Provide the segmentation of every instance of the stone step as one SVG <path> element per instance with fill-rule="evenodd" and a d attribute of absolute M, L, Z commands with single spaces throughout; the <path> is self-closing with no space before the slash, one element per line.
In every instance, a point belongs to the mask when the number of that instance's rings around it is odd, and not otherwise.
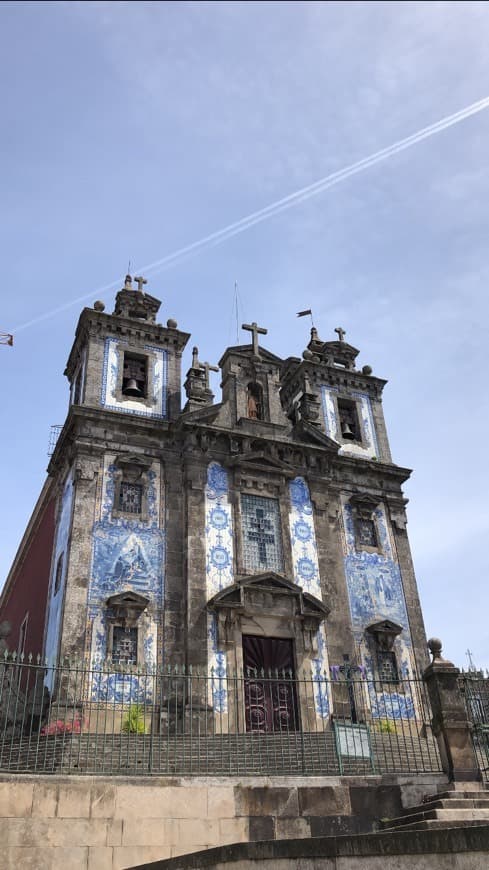
<path fill-rule="evenodd" d="M 417 831 L 435 829 L 459 828 L 472 827 L 487 827 L 489 823 L 478 820 L 465 820 L 457 821 L 449 820 L 430 819 L 428 820 L 423 820 L 419 822 L 402 826 L 402 828 L 384 826 L 381 831 L 391 832 L 395 830 L 410 831 Z"/>
<path fill-rule="evenodd" d="M 433 809 L 411 808 L 411 813 L 398 817 L 381 821 L 381 825 L 382 829 L 404 828 L 408 825 L 418 824 L 420 822 L 432 820 L 462 822 L 474 820 L 482 824 L 485 822 L 489 825 L 489 809 L 476 809 L 472 808 L 464 809 L 453 809 L 437 808 Z"/>
<path fill-rule="evenodd" d="M 485 800 L 489 800 L 489 790 L 481 787 L 480 789 L 464 790 L 463 791 L 457 790 L 444 791 L 436 794 L 426 795 L 423 799 L 423 803 L 428 803 L 432 801 L 441 799 L 451 801 L 465 799 L 472 800 L 476 800 L 480 799 Z"/>
<path fill-rule="evenodd" d="M 419 806 L 419 810 L 425 811 L 433 809 L 467 809 L 474 808 L 489 809 L 489 795 L 486 797 L 476 797 L 466 798 L 461 796 L 459 797 L 448 798 L 440 796 L 435 797 L 430 801 L 425 801 Z M 403 815 L 412 813 L 413 807 L 404 809 Z"/>

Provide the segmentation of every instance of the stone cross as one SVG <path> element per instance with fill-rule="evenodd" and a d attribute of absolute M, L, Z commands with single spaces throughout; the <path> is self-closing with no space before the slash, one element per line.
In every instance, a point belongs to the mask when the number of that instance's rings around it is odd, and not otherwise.
<path fill-rule="evenodd" d="M 219 371 L 219 367 L 213 366 L 207 362 L 199 364 L 205 371 L 205 377 L 206 389 L 210 391 L 210 382 L 209 373 L 210 371 L 217 372 Z"/>
<path fill-rule="evenodd" d="M 253 355 L 257 357 L 259 356 L 258 335 L 259 334 L 267 335 L 268 330 L 258 326 L 256 322 L 252 322 L 252 324 L 242 324 L 242 329 L 252 332 L 253 336 Z"/>
<path fill-rule="evenodd" d="M 143 285 L 148 284 L 147 280 L 143 277 L 139 276 L 134 278 L 135 281 L 138 285 L 138 292 L 144 292 L 143 287 Z"/>
<path fill-rule="evenodd" d="M 339 339 L 340 343 L 344 341 L 344 337 L 346 333 L 345 330 L 340 327 L 338 327 L 333 330 L 338 334 Z"/>

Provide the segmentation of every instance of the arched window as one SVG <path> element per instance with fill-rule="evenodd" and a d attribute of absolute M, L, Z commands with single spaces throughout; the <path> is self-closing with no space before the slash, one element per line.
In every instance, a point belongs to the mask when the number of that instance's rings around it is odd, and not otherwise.
<path fill-rule="evenodd" d="M 247 394 L 247 406 L 248 412 L 247 414 L 249 419 L 263 420 L 263 392 L 261 386 L 255 382 L 248 383 Z"/>

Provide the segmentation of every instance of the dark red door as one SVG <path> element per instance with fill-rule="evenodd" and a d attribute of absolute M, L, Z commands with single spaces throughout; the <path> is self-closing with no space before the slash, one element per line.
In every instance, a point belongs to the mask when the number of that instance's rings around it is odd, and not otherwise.
<path fill-rule="evenodd" d="M 288 639 L 280 639 L 257 636 L 243 636 L 244 682 L 247 731 L 262 733 L 290 731 L 297 730 L 299 721 L 295 680 L 293 641 Z"/>

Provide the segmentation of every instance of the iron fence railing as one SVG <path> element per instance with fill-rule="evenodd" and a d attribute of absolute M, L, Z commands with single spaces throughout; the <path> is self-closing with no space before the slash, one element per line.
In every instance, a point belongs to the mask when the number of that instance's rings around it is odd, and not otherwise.
<path fill-rule="evenodd" d="M 51 667 L 39 660 L 6 654 L 0 665 L 0 771 L 121 775 L 288 774 L 299 773 L 321 775 L 404 772 L 408 773 L 439 772 L 441 765 L 436 743 L 431 735 L 429 705 L 424 682 L 416 677 L 389 683 L 370 678 L 361 669 L 353 678 L 332 667 L 330 673 L 307 672 L 296 677 L 289 672 L 250 671 L 242 673 L 175 667 L 142 669 L 131 666 L 122 667 L 106 661 L 90 668 L 84 662 L 67 662 Z"/>
<path fill-rule="evenodd" d="M 468 718 L 472 725 L 472 737 L 476 756 L 483 778 L 489 782 L 489 673 L 475 670 L 462 672 L 459 678 L 459 686 L 464 698 Z"/>

